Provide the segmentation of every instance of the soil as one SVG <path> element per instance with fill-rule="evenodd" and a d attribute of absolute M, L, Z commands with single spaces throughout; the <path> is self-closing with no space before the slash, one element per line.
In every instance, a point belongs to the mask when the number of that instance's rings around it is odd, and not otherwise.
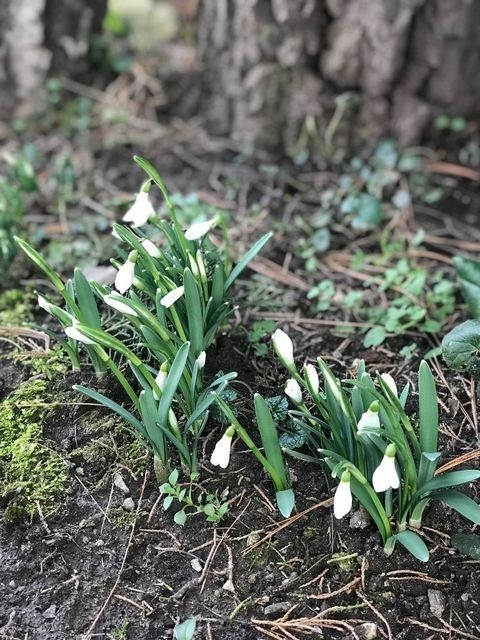
<path fill-rule="evenodd" d="M 480 638 L 479 563 L 459 555 L 450 544 L 451 534 L 474 531 L 474 526 L 438 505 L 431 505 L 421 534 L 432 552 L 429 564 L 422 564 L 398 547 L 390 558 L 384 555 L 378 533 L 360 510 L 340 522 L 333 520 L 328 479 L 319 466 L 290 462 L 296 497 L 295 514 L 283 521 L 272 503 L 272 485 L 237 441 L 228 470 L 213 471 L 207 459 L 222 429 L 213 419 L 203 446 L 201 488 L 229 500 L 229 515 L 217 525 L 209 524 L 199 515 L 189 518 L 183 528 L 174 524 L 172 511 L 163 511 L 151 462 L 142 451 L 135 451 L 134 438 L 103 410 L 78 403 L 71 384 L 93 382 L 91 373 L 70 373 L 53 382 L 53 396 L 61 394 L 61 404 L 47 415 L 43 438 L 69 462 L 69 485 L 55 513 L 44 515 L 41 510 L 30 522 L 0 523 L 0 640 L 86 640 L 91 638 L 142 640 L 172 639 L 174 625 L 191 617 L 197 617 L 196 639 L 235 640 L 323 638 L 455 639 Z M 91 134 L 89 156 L 94 165 L 97 192 L 110 196 L 137 190 L 141 173 L 131 166 L 133 150 L 155 161 L 172 191 L 198 191 L 204 200 L 231 209 L 233 242 L 240 252 L 261 226 L 277 221 L 282 214 L 282 192 L 296 193 L 287 180 L 272 180 L 261 167 L 263 158 L 245 162 L 222 142 L 206 140 L 197 129 L 172 130 L 162 139 L 142 144 L 117 142 L 112 150 L 102 151 L 103 138 Z M 304 292 L 277 286 L 276 306 L 270 314 L 293 337 L 299 359 L 322 354 L 340 376 L 348 375 L 356 358 L 364 358 L 370 370 L 389 370 L 400 380 L 414 380 L 420 354 L 432 346 L 432 339 L 415 333 L 388 341 L 379 349 L 364 349 L 360 334 L 346 336 L 336 328 L 334 312 L 302 322 L 295 310 L 305 304 Z M 269 355 L 258 359 L 235 324 L 247 325 L 267 311 L 241 306 L 228 330 L 207 359 L 225 370 L 238 369 L 241 394 L 249 387 L 273 394 L 280 392 L 285 379 Z M 445 461 L 479 446 L 474 420 L 464 418 L 478 404 L 469 382 L 458 374 L 448 373 L 440 383 L 442 435 L 441 446 Z M 415 218 L 419 226 L 447 229 L 453 244 L 479 240 L 470 233 L 472 210 L 450 194 L 447 206 L 457 203 L 454 217 L 447 218 L 440 208 Z M 29 373 L 10 358 L 8 343 L 0 360 L 0 396 L 3 400 Z M 13 284 L 28 285 L 34 271 L 18 257 L 21 274 Z M 265 255 L 281 265 L 288 252 L 277 243 Z M 398 352 L 415 338 L 418 350 L 408 362 Z M 471 204 L 478 201 L 478 189 L 467 188 Z M 258 220 L 248 212 L 251 203 L 259 203 Z M 469 488 L 470 495 L 479 501 L 479 486 Z M 241 282 L 236 292 L 241 302 L 243 289 L 249 285 Z M 118 489 L 119 473 L 128 489 Z M 46 227 L 51 214 L 43 209 Z M 437 374 L 442 365 L 434 360 Z"/>

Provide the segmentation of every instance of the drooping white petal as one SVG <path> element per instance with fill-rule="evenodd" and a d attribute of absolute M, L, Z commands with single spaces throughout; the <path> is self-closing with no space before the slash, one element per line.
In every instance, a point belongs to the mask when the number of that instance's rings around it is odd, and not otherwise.
<path fill-rule="evenodd" d="M 132 285 L 135 277 L 135 263 L 128 259 L 119 269 L 116 276 L 115 281 L 115 288 L 122 294 L 126 292 Z"/>
<path fill-rule="evenodd" d="M 294 379 L 289 379 L 285 387 L 285 394 L 292 399 L 295 404 L 298 404 L 302 402 L 302 393 L 299 383 Z"/>
<path fill-rule="evenodd" d="M 145 250 L 151 257 L 155 258 L 159 258 L 162 254 L 159 248 L 150 240 L 146 238 L 146 239 L 142 240 L 142 245 Z"/>
<path fill-rule="evenodd" d="M 397 385 L 396 385 L 395 381 L 391 375 L 387 373 L 382 373 L 380 377 L 381 377 L 384 382 L 394 395 L 398 397 Z"/>
<path fill-rule="evenodd" d="M 174 304 L 177 300 L 183 296 L 184 292 L 184 285 L 176 288 L 171 291 L 167 294 L 161 298 L 160 303 L 163 306 L 167 308 Z"/>
<path fill-rule="evenodd" d="M 342 478 L 335 492 L 334 499 L 334 515 L 336 519 L 340 519 L 344 517 L 348 513 L 349 513 L 352 507 L 352 497 L 350 485 L 350 480 L 346 481 L 345 482 Z"/>
<path fill-rule="evenodd" d="M 365 429 L 380 429 L 380 422 L 378 410 L 378 405 L 377 406 L 374 402 L 367 411 L 363 413 L 357 425 L 357 430 L 361 431 Z M 377 410 L 372 410 L 372 405 L 376 405 L 373 408 Z"/>
<path fill-rule="evenodd" d="M 122 313 L 136 317 L 138 317 L 137 312 L 127 304 L 121 300 L 116 297 L 112 297 L 111 295 L 106 295 L 103 299 L 105 303 L 114 309 Z"/>
<path fill-rule="evenodd" d="M 200 370 L 204 368 L 206 361 L 206 353 L 205 351 L 201 351 L 196 360 L 198 367 Z"/>
<path fill-rule="evenodd" d="M 123 221 L 132 223 L 132 227 L 136 228 L 145 224 L 151 216 L 155 215 L 155 212 L 149 198 L 147 191 L 139 191 L 133 204 L 123 217 Z"/>
<path fill-rule="evenodd" d="M 319 377 L 316 368 L 311 364 L 305 364 L 305 372 L 307 380 L 312 390 L 316 393 L 318 393 L 319 387 Z"/>
<path fill-rule="evenodd" d="M 71 327 L 65 327 L 64 331 L 67 336 L 72 339 L 85 344 L 89 345 L 96 344 L 94 340 L 91 339 L 85 335 L 77 328 L 80 323 L 75 320 Z"/>
<path fill-rule="evenodd" d="M 51 313 L 51 310 L 52 306 L 42 295 L 38 295 L 38 306 L 46 311 L 46 312 Z"/>
<path fill-rule="evenodd" d="M 372 478 L 373 489 L 377 492 L 384 492 L 391 488 L 394 489 L 398 489 L 400 482 L 398 474 L 395 465 L 395 458 L 385 454 L 381 462 L 374 472 Z"/>
<path fill-rule="evenodd" d="M 188 240 L 195 240 L 199 239 L 208 233 L 212 228 L 218 222 L 217 218 L 213 219 L 191 225 L 185 232 L 185 238 Z"/>
<path fill-rule="evenodd" d="M 233 436 L 230 435 L 226 432 L 222 437 L 216 444 L 211 456 L 210 460 L 211 464 L 215 466 L 219 466 L 224 469 L 228 466 L 230 458 L 232 439 Z"/>
<path fill-rule="evenodd" d="M 284 331 L 277 329 L 272 336 L 272 340 L 274 348 L 278 356 L 284 365 L 287 369 L 294 367 L 293 344 L 290 338 Z"/>

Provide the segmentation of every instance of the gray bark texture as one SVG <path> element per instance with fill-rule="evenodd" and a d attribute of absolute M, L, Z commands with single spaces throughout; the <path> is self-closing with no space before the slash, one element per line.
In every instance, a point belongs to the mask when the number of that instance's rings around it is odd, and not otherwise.
<path fill-rule="evenodd" d="M 310 144 L 321 150 L 332 148 L 333 142 L 353 146 L 372 144 L 386 134 L 394 134 L 403 145 L 418 142 L 428 122 L 436 115 L 443 114 L 471 117 L 480 114 L 480 1 L 474 0 L 201 0 L 198 18 L 198 50 L 204 76 L 204 107 L 210 131 L 219 134 L 228 134 L 238 141 L 267 149 L 282 148 L 289 153 L 296 153 Z"/>
<path fill-rule="evenodd" d="M 45 86 L 47 72 L 60 70 L 71 75 L 78 75 L 85 71 L 86 59 L 92 34 L 99 31 L 106 8 L 106 0 L 15 0 L 0 0 L 0 86 L 2 109 L 8 112 L 15 108 L 23 114 L 32 112 L 41 104 Z"/>

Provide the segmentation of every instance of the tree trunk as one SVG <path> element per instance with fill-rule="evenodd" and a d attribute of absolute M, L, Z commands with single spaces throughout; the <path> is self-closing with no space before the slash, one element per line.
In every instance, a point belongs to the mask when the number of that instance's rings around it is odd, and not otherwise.
<path fill-rule="evenodd" d="M 49 71 L 60 71 L 74 75 L 84 71 L 92 33 L 99 32 L 106 7 L 106 0 L 20 0 L 0 0 L 0 89 L 2 97 L 2 108 L 9 112 L 16 106 L 24 114 L 33 111 L 42 101 L 46 76 Z"/>
<path fill-rule="evenodd" d="M 315 147 L 322 156 L 349 142 L 356 146 L 373 143 L 386 134 L 393 134 L 404 144 L 417 143 L 431 118 L 439 114 L 473 117 L 480 112 L 480 46 L 480 2 L 475 0 L 297 0 L 201 0 L 198 21 L 198 50 L 204 73 L 204 108 L 210 130 L 248 144 L 266 148 L 282 148 L 292 155 Z"/>

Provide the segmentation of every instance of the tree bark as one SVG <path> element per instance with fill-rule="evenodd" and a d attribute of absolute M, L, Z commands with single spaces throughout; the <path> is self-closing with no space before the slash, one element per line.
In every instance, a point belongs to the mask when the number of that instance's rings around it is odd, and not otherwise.
<path fill-rule="evenodd" d="M 53 70 L 76 75 L 85 70 L 86 61 L 92 34 L 99 31 L 106 8 L 106 0 L 84 0 L 80 3 L 76 0 L 1 0 L 0 5 L 0 89 L 2 97 L 2 109 L 10 112 L 15 107 L 25 114 L 35 110 L 42 101 L 47 73 Z"/>
<path fill-rule="evenodd" d="M 394 134 L 403 145 L 418 142 L 426 126 L 436 114 L 474 117 L 480 112 L 480 46 L 480 2 L 476 0 L 293 0 L 201 0 L 198 20 L 198 50 L 204 73 L 204 110 L 208 126 L 214 133 L 229 134 L 236 140 L 259 147 L 283 149 L 292 155 L 308 147 L 318 149 L 323 156 L 335 146 L 353 142 L 356 147 L 373 143 L 386 134 Z"/>

